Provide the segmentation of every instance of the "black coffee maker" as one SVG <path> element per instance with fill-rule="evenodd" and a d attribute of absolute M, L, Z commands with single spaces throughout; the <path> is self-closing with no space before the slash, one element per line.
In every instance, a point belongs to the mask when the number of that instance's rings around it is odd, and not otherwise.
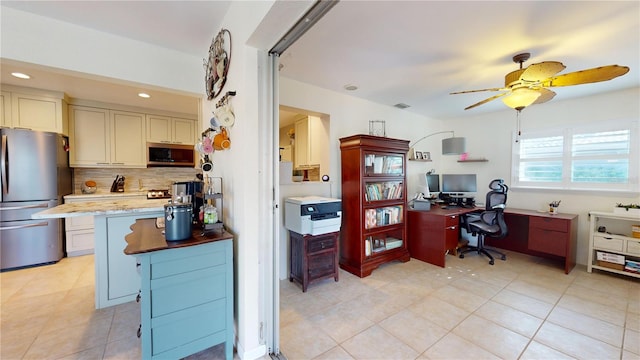
<path fill-rule="evenodd" d="M 203 198 L 198 196 L 197 195 L 202 193 L 203 185 L 202 181 L 196 180 L 198 181 L 190 181 L 174 182 L 172 185 L 172 190 L 171 194 L 173 199 L 182 194 L 191 196 L 191 201 L 193 208 L 192 217 L 193 215 L 193 223 L 197 222 L 200 208 L 203 204 Z"/>

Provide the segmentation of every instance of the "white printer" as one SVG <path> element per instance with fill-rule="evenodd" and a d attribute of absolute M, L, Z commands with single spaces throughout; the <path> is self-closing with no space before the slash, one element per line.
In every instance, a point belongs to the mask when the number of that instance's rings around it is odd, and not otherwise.
<path fill-rule="evenodd" d="M 290 197 L 285 200 L 285 227 L 290 230 L 303 235 L 319 235 L 339 231 L 341 224 L 341 199 L 329 198 L 314 196 L 306 196 L 302 197 Z"/>

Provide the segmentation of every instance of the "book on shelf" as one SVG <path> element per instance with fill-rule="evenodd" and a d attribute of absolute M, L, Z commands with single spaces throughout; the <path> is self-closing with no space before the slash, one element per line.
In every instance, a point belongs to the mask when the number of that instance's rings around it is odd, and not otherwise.
<path fill-rule="evenodd" d="M 372 252 L 375 253 L 383 251 L 387 250 L 386 249 L 386 243 L 385 239 L 372 239 Z"/>
<path fill-rule="evenodd" d="M 402 246 L 403 242 L 401 239 L 399 239 L 391 237 L 387 237 L 385 243 L 386 241 L 386 249 L 389 250 L 396 248 L 398 248 Z"/>

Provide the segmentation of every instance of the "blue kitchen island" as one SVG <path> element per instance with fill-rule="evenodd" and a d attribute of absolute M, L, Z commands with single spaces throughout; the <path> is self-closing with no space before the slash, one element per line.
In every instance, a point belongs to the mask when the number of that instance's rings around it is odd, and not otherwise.
<path fill-rule="evenodd" d="M 233 252 L 232 235 L 224 231 L 203 235 L 201 230 L 194 230 L 190 239 L 179 241 L 166 241 L 161 229 L 157 228 L 155 219 L 138 219 L 131 227 L 132 232 L 124 237 L 127 243 L 124 254 L 135 256 L 139 264 L 141 284 L 140 288 L 142 355 L 143 359 L 176 359 L 185 357 L 221 343 L 225 343 L 225 358 L 231 360 L 233 356 Z"/>

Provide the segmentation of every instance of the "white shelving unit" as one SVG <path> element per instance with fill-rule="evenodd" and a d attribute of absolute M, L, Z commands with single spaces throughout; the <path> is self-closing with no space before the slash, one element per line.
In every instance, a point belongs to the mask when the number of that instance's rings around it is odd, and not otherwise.
<path fill-rule="evenodd" d="M 603 266 L 597 265 L 596 251 L 600 251 L 617 255 L 623 255 L 626 260 L 640 261 L 640 238 L 636 238 L 632 237 L 632 225 L 640 225 L 640 215 L 632 214 L 591 211 L 589 214 L 590 218 L 589 250 L 587 268 L 588 272 L 592 272 L 592 269 L 596 269 L 633 277 L 640 278 L 640 274 L 615 269 Z M 604 227 L 605 231 L 601 232 L 598 231 L 599 227 Z"/>

